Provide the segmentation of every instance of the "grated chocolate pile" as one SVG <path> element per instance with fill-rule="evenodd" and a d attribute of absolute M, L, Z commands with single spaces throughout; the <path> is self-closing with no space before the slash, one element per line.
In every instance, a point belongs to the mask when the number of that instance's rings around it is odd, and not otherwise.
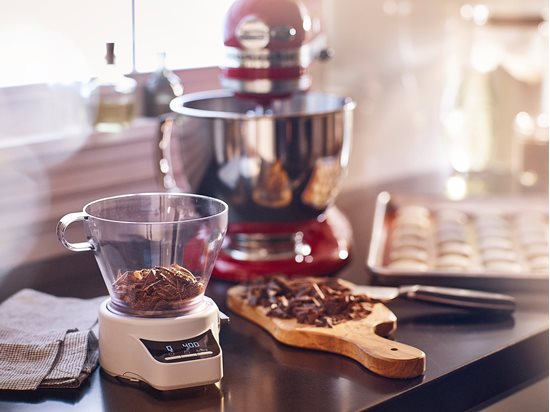
<path fill-rule="evenodd" d="M 349 320 L 359 320 L 364 318 L 372 312 L 372 301 L 365 295 L 354 295 L 350 289 L 345 286 L 336 278 L 302 278 L 290 279 L 281 275 L 261 277 L 247 285 L 246 291 L 243 297 L 251 306 L 260 306 L 270 308 L 266 315 L 279 318 L 286 319 L 296 318 L 298 323 L 324 327 L 330 327 Z"/>
<path fill-rule="evenodd" d="M 129 308 L 136 311 L 168 311 L 182 309 L 189 300 L 201 294 L 204 290 L 204 284 L 185 268 L 174 263 L 171 267 L 157 266 L 153 268 L 130 271 L 118 274 L 113 286 L 113 293 Z"/>

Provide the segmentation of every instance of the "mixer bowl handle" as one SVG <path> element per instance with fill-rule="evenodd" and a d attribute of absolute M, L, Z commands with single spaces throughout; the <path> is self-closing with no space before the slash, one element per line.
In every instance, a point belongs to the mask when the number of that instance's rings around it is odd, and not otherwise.
<path fill-rule="evenodd" d="M 161 186 L 168 192 L 174 193 L 187 192 L 191 192 L 191 186 L 186 178 L 183 179 L 183 187 L 179 187 L 176 182 L 171 157 L 171 147 L 172 135 L 175 124 L 176 118 L 175 114 L 168 114 L 160 117 L 159 131 L 157 141 L 156 154 L 157 166 L 160 173 L 159 176 Z"/>

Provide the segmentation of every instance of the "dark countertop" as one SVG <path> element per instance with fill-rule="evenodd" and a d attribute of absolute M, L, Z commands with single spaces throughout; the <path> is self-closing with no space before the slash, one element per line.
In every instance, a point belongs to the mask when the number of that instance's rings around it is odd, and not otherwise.
<path fill-rule="evenodd" d="M 231 318 L 230 324 L 222 327 L 221 342 L 224 359 L 224 377 L 220 384 L 201 388 L 163 393 L 157 391 L 125 385 L 97 370 L 81 388 L 72 390 L 41 390 L 34 392 L 0 392 L 0 410 L 27 411 L 61 411 L 70 409 L 101 411 L 147 410 L 256 411 L 349 411 L 369 409 L 394 411 L 401 410 L 467 410 L 507 395 L 548 375 L 548 290 L 511 292 L 517 299 L 517 310 L 512 317 L 486 318 L 453 309 L 399 300 L 388 305 L 398 317 L 398 327 L 392 338 L 423 350 L 427 357 L 427 368 L 424 377 L 407 380 L 393 380 L 374 375 L 356 362 L 342 356 L 290 347 L 277 342 L 261 328 L 229 312 L 225 305 L 225 291 L 232 284 L 211 279 L 207 292 Z M 9 287 L 0 291 L 0 301 L 22 287 L 30 287 L 61 296 L 93 297 L 106 293 L 92 254 L 74 253 L 64 257 L 16 269 L 7 275 Z M 364 262 L 369 239 L 372 207 L 378 188 L 342 194 L 337 203 L 353 223 L 355 248 L 353 262 L 339 275 L 359 283 L 369 283 Z M 419 189 L 413 185 L 399 184 L 413 191 Z M 385 185 L 384 189 L 392 189 L 391 185 Z"/>

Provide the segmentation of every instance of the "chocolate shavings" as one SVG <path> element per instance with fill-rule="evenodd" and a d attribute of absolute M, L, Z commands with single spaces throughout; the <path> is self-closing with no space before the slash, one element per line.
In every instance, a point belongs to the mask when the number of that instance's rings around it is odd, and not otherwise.
<path fill-rule="evenodd" d="M 243 298 L 252 306 L 268 307 L 267 316 L 285 319 L 295 318 L 299 323 L 323 327 L 330 327 L 351 320 L 359 320 L 364 318 L 372 312 L 372 300 L 367 296 L 362 294 L 354 295 L 350 289 L 344 285 L 336 278 L 302 278 L 290 279 L 281 275 L 259 278 L 247 285 Z"/>

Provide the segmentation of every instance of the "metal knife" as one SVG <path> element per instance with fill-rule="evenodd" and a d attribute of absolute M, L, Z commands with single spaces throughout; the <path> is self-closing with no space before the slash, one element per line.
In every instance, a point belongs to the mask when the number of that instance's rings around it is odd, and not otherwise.
<path fill-rule="evenodd" d="M 354 294 L 364 294 L 368 296 L 372 299 L 384 303 L 388 302 L 399 297 L 431 303 L 461 308 L 476 311 L 481 311 L 496 314 L 511 314 L 515 309 L 516 303 L 514 297 L 508 295 L 497 293 L 474 290 L 456 288 L 433 286 L 414 285 L 395 287 L 390 287 L 358 285 L 353 285 L 351 288 Z"/>

